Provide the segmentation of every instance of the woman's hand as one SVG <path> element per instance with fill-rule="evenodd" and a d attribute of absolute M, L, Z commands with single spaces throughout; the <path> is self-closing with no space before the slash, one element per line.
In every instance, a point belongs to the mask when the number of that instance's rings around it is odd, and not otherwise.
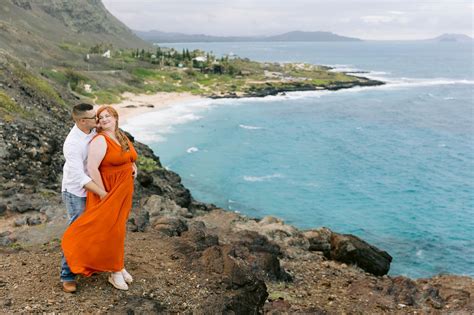
<path fill-rule="evenodd" d="M 104 191 L 100 193 L 99 196 L 101 200 L 104 200 L 108 194 L 108 192 Z"/>
<path fill-rule="evenodd" d="M 138 170 L 136 165 L 134 162 L 132 165 L 133 170 L 132 173 L 133 178 L 136 179 Z"/>

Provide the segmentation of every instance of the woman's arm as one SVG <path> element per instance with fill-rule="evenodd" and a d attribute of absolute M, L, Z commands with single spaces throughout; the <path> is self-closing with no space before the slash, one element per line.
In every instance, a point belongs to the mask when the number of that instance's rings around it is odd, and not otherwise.
<path fill-rule="evenodd" d="M 104 136 L 99 136 L 94 138 L 89 145 L 87 167 L 89 175 L 92 179 L 92 182 L 89 182 L 85 187 L 93 192 L 97 194 L 103 199 L 107 193 L 104 186 L 99 169 L 99 167 L 106 153 L 107 148 L 107 144 Z"/>

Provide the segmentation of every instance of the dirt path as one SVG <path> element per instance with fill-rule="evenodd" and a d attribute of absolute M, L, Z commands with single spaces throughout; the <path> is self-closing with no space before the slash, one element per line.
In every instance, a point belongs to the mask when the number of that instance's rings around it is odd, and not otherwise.
<path fill-rule="evenodd" d="M 78 291 L 74 294 L 63 293 L 59 280 L 60 262 L 60 247 L 57 240 L 39 247 L 25 249 L 20 251 L 10 250 L 2 250 L 0 258 L 0 313 L 34 312 L 89 313 L 126 313 L 132 310 L 152 313 L 161 311 L 178 312 L 190 311 L 203 297 L 206 293 L 206 281 L 187 267 L 183 260 L 171 253 L 175 252 L 169 237 L 164 237 L 158 233 L 130 233 L 126 243 L 126 268 L 133 276 L 135 281 L 130 287 L 129 291 L 120 291 L 112 287 L 107 281 L 107 274 L 100 274 L 87 278 L 78 278 Z"/>

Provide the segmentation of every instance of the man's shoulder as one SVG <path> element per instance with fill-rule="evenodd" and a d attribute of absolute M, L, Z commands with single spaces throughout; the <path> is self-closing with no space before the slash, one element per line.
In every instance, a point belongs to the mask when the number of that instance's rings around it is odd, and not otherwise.
<path fill-rule="evenodd" d="M 78 145 L 87 144 L 87 141 L 80 135 L 79 130 L 75 125 L 70 131 L 66 138 L 64 142 L 64 146 L 73 146 Z"/>

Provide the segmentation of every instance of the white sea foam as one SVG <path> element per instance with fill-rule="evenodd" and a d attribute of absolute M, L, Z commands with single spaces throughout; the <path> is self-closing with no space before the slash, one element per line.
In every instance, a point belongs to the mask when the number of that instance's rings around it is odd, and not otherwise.
<path fill-rule="evenodd" d="M 261 176 L 243 176 L 243 178 L 245 181 L 252 182 L 258 182 L 267 181 L 276 178 L 281 178 L 284 176 L 280 174 L 271 174 L 273 175 Z"/>
<path fill-rule="evenodd" d="M 370 90 L 390 90 L 403 89 L 417 87 L 443 85 L 474 85 L 474 80 L 461 80 L 441 78 L 428 79 L 426 78 L 392 78 L 374 75 L 375 73 L 380 74 L 386 74 L 386 72 L 371 71 L 363 76 L 375 80 L 379 80 L 386 83 L 386 84 L 378 86 L 357 86 L 352 88 L 333 91 L 326 90 L 306 91 L 287 92 L 283 95 L 267 96 L 263 98 L 251 97 L 253 98 L 233 99 L 223 99 L 219 100 L 219 104 L 227 104 L 237 106 L 248 102 L 255 103 L 255 102 L 262 103 L 272 103 L 278 101 L 292 100 L 312 98 L 320 98 L 325 96 L 334 94 L 357 93 Z"/>
<path fill-rule="evenodd" d="M 342 89 L 335 91 L 326 91 L 328 90 L 316 91 L 288 92 L 287 96 L 291 98 L 319 98 L 323 96 L 336 93 L 340 94 L 347 93 L 356 93 L 369 90 L 391 90 L 411 88 L 428 86 L 449 85 L 474 85 L 474 80 L 453 79 L 441 78 L 426 79 L 422 78 L 378 78 L 367 75 L 368 78 L 385 82 L 386 84 L 378 86 L 359 87 L 355 87 L 347 89 Z"/>
<path fill-rule="evenodd" d="M 369 71 L 362 75 L 372 79 L 380 80 L 387 83 L 385 85 L 369 87 L 355 87 L 348 89 L 342 89 L 335 91 L 322 90 L 312 91 L 290 92 L 278 95 L 263 97 L 256 97 L 237 99 L 206 99 L 178 104 L 130 118 L 122 128 L 132 133 L 137 140 L 146 143 L 153 143 L 166 141 L 166 135 L 174 132 L 174 126 L 201 119 L 205 111 L 213 108 L 217 106 L 239 106 L 246 103 L 258 103 L 263 104 L 291 100 L 311 98 L 319 98 L 336 93 L 358 93 L 362 91 L 373 90 L 390 90 L 403 89 L 417 87 L 443 85 L 474 85 L 474 80 L 453 79 L 445 78 L 393 78 L 385 76 L 388 72 L 378 71 Z M 337 71 L 364 71 L 349 65 L 332 65 Z M 241 124 L 239 127 L 244 129 L 251 130 L 261 129 L 262 127 Z M 444 100 L 452 100 L 455 98 L 445 96 Z"/>
<path fill-rule="evenodd" d="M 329 71 L 336 72 L 353 72 L 358 71 L 356 72 L 363 71 L 363 70 L 356 68 L 352 65 L 340 64 L 331 64 L 333 65 L 328 65 L 326 66 L 333 68 Z"/>
<path fill-rule="evenodd" d="M 239 127 L 245 129 L 251 130 L 255 130 L 262 129 L 262 127 L 252 126 L 240 124 Z"/>
<path fill-rule="evenodd" d="M 351 65 L 338 64 L 334 65 L 328 65 L 333 68 L 331 71 L 336 72 L 341 72 L 352 73 L 356 76 L 359 71 L 362 76 L 375 80 L 386 82 L 384 86 L 369 87 L 367 88 L 386 89 L 408 87 L 435 86 L 436 85 L 452 85 L 456 84 L 467 85 L 474 85 L 474 80 L 439 78 L 409 78 L 405 77 L 397 78 L 389 77 L 390 72 L 373 70 L 366 70 L 357 68 Z M 334 91 L 336 92 L 347 91 L 345 90 Z"/>
<path fill-rule="evenodd" d="M 196 147 L 192 147 L 188 148 L 186 152 L 189 153 L 194 153 L 199 151 L 200 150 Z"/>
<path fill-rule="evenodd" d="M 213 100 L 207 99 L 197 101 L 186 102 L 167 107 L 153 112 L 143 114 L 130 118 L 122 128 L 132 133 L 139 141 L 147 143 L 154 142 L 161 142 L 166 140 L 165 135 L 174 132 L 173 126 L 183 124 L 203 118 L 199 113 L 214 107 Z"/>
<path fill-rule="evenodd" d="M 385 76 L 391 73 L 384 71 L 372 70 L 368 70 L 357 68 L 351 65 L 337 64 L 335 65 L 327 65 L 332 68 L 334 68 L 329 71 L 334 72 L 342 72 L 355 75 L 359 74 L 366 77 L 371 76 Z"/>
<path fill-rule="evenodd" d="M 382 86 L 382 88 L 414 87 L 430 86 L 443 85 L 474 85 L 474 80 L 455 79 L 443 78 L 435 78 L 431 79 L 419 78 L 407 78 L 403 77 L 401 78 L 389 80 L 385 86 Z"/>

